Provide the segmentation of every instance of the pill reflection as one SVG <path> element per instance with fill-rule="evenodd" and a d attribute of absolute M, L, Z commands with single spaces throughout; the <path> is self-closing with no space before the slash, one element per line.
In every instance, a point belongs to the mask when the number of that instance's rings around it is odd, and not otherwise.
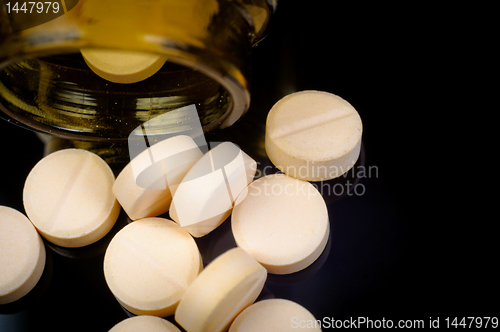
<path fill-rule="evenodd" d="M 325 263 L 327 260 L 331 250 L 332 232 L 330 232 L 328 240 L 324 250 L 316 260 L 310 265 L 304 269 L 295 273 L 279 275 L 275 274 L 268 274 L 266 283 L 267 282 L 271 284 L 294 284 L 305 280 L 315 275 Z"/>
<path fill-rule="evenodd" d="M 363 143 L 361 143 L 360 155 L 354 166 L 348 171 L 339 177 L 326 181 L 311 182 L 322 195 L 327 204 L 334 202 L 346 196 L 358 194 L 358 188 L 360 179 L 366 175 L 365 152 Z"/>

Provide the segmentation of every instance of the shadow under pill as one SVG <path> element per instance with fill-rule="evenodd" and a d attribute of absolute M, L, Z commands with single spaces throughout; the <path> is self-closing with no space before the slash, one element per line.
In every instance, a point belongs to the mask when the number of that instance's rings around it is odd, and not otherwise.
<path fill-rule="evenodd" d="M 136 315 L 132 313 L 125 308 L 120 304 L 117 302 L 116 302 L 124 312 L 129 318 L 135 317 Z"/>
<path fill-rule="evenodd" d="M 274 292 L 273 294 L 269 289 L 264 286 L 261 292 L 255 301 L 255 303 L 259 301 L 271 299 L 275 298 Z"/>
<path fill-rule="evenodd" d="M 195 242 L 196 242 L 200 251 L 204 265 L 205 266 L 226 251 L 237 246 L 232 232 L 231 225 L 231 215 L 225 221 L 214 230 L 208 234 L 204 236 L 199 238 L 195 238 Z"/>
<path fill-rule="evenodd" d="M 82 247 L 72 248 L 59 246 L 52 243 L 44 239 L 46 246 L 56 253 L 67 258 L 76 259 L 83 259 L 92 258 L 104 253 L 113 237 L 115 236 L 117 232 L 131 222 L 129 218 L 126 214 L 124 210 L 122 209 L 114 225 L 110 231 L 101 239 L 89 245 Z"/>

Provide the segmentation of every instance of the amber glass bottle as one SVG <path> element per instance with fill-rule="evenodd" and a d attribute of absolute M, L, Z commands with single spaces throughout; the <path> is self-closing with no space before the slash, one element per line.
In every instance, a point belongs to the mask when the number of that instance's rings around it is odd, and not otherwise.
<path fill-rule="evenodd" d="M 48 22 L 20 31 L 14 31 L 5 7 L 0 12 L 0 116 L 18 124 L 63 138 L 93 142 L 108 141 L 123 142 L 133 130 L 145 122 L 175 109 L 194 104 L 204 131 L 230 126 L 246 112 L 250 104 L 249 81 L 251 48 L 263 37 L 276 6 L 276 0 L 105 0 L 80 0 L 70 10 Z M 169 59 L 156 74 L 140 82 L 129 84 L 112 83 L 96 75 L 88 67 L 78 50 L 87 47 L 121 49 L 161 54 Z M 166 126 L 159 122 L 158 128 L 149 128 L 160 132 L 165 130 L 183 132 L 183 118 Z"/>

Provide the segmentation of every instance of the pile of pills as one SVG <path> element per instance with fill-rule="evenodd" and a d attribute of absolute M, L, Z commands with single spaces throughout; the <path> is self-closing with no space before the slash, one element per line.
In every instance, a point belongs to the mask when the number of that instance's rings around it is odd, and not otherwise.
<path fill-rule="evenodd" d="M 111 169 L 100 157 L 87 151 L 75 149 L 62 150 L 48 155 L 35 165 L 26 180 L 23 197 L 27 217 L 11 208 L 0 207 L 0 265 L 8 268 L 0 270 L 0 304 L 16 301 L 30 291 L 40 278 L 45 262 L 45 250 L 40 235 L 50 242 L 63 247 L 82 247 L 98 241 L 112 228 L 122 207 L 132 221 L 114 236 L 105 253 L 103 268 L 106 281 L 111 292 L 124 308 L 138 316 L 124 320 L 110 330 L 116 332 L 137 329 L 152 331 L 180 331 L 177 327 L 160 317 L 174 315 L 176 322 L 188 332 L 205 331 L 266 331 L 290 330 L 291 316 L 314 321 L 314 316 L 299 304 L 283 299 L 264 300 L 253 304 L 263 288 L 268 274 L 290 274 L 304 269 L 313 263 L 323 251 L 329 238 L 330 228 L 326 204 L 318 190 L 306 180 L 323 180 L 340 175 L 354 165 L 358 155 L 361 135 L 361 123 L 356 111 L 341 98 L 324 92 L 306 91 L 288 96 L 276 104 L 269 114 L 266 135 L 266 147 L 270 158 L 283 173 L 263 176 L 253 182 L 258 164 L 232 142 L 224 142 L 203 154 L 190 136 L 176 136 L 155 144 L 134 158 L 115 179 Z M 193 237 L 201 237 L 211 232 L 229 217 L 237 247 L 226 251 L 205 267 Z M 172 220 L 159 217 L 168 211 Z"/>

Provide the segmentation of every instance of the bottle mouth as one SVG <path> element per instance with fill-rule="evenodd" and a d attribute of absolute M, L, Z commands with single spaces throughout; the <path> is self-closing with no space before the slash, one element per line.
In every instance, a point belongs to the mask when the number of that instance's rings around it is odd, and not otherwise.
<path fill-rule="evenodd" d="M 44 56 L 25 58 L 4 66 L 0 73 L 0 111 L 0 117 L 30 129 L 68 139 L 87 141 L 126 141 L 130 133 L 145 123 L 153 119 L 184 107 L 194 105 L 203 131 L 207 132 L 217 128 L 230 126 L 248 109 L 250 98 L 247 89 L 229 75 L 216 68 L 211 68 L 196 60 L 191 60 L 187 57 L 168 56 L 167 62 L 152 76 L 142 81 L 129 84 L 113 83 L 98 76 L 87 66 L 79 50 L 73 52 Z M 187 127 L 186 120 L 193 120 L 176 117 L 163 117 L 164 121 L 156 121 L 156 127 L 149 127 L 150 132 L 161 133 L 182 133 Z"/>

